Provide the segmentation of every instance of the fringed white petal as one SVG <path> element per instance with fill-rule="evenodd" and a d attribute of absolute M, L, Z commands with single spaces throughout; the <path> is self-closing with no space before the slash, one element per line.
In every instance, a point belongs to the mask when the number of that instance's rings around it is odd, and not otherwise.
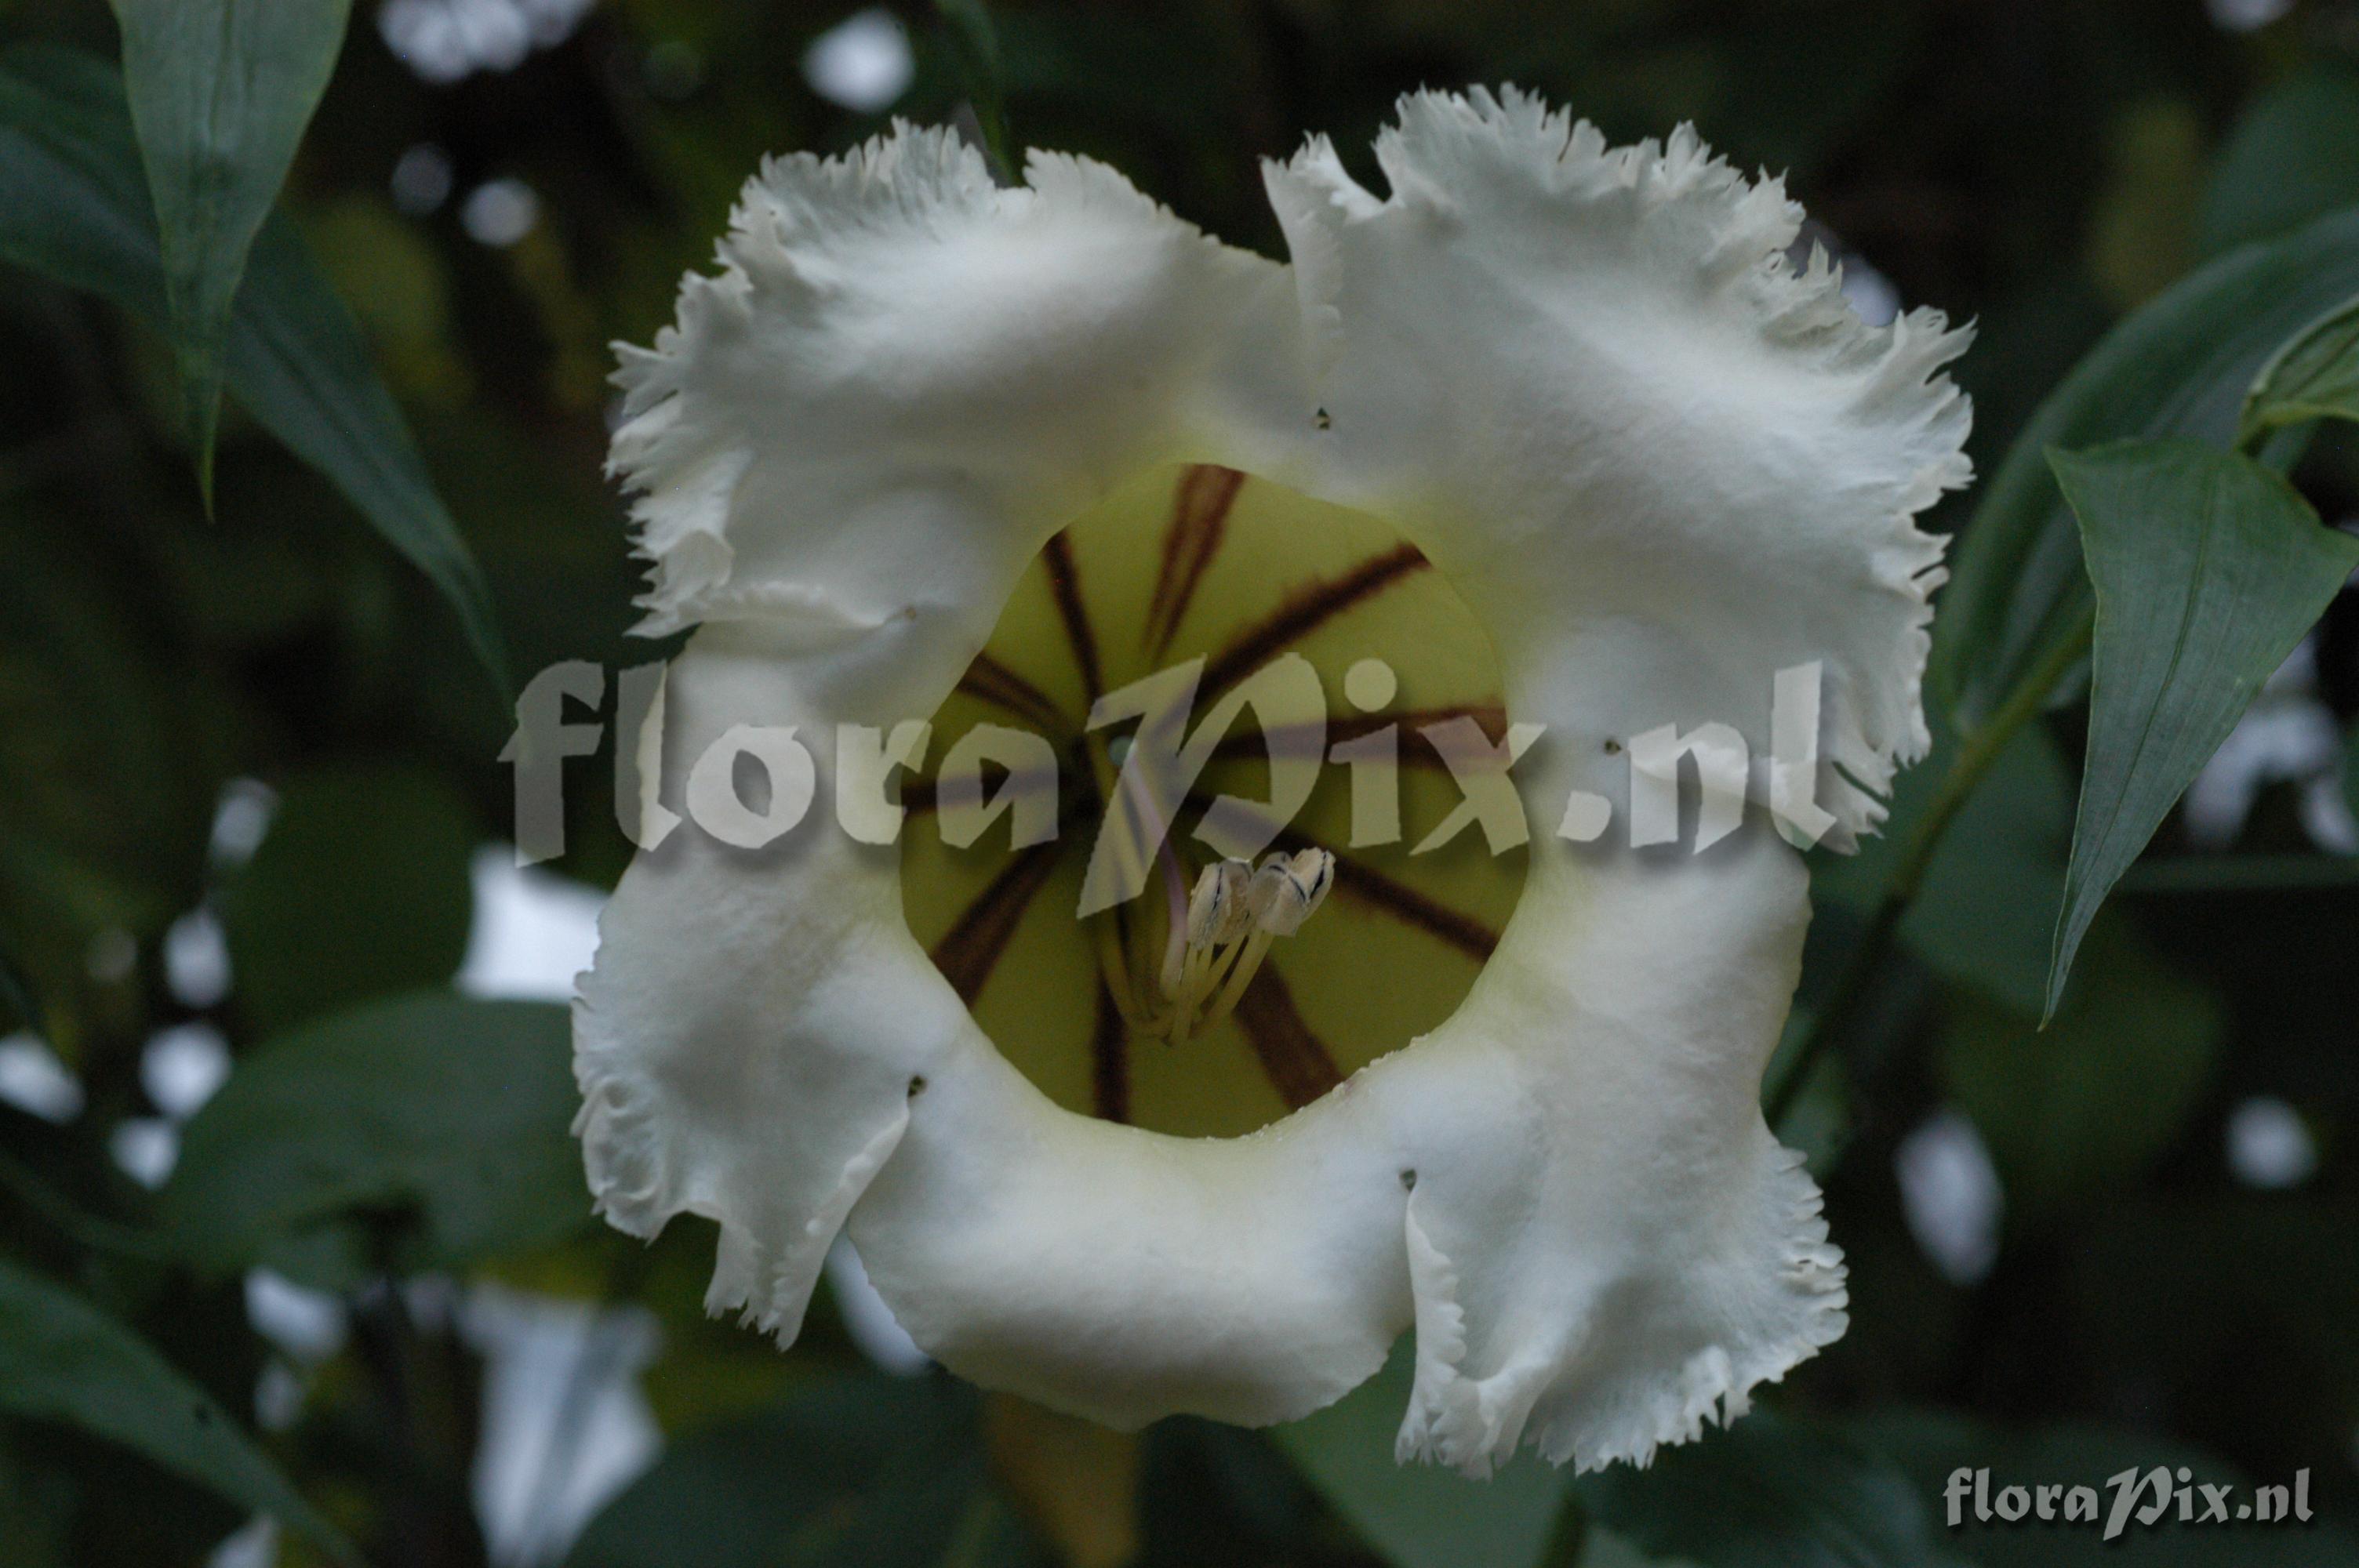
<path fill-rule="evenodd" d="M 1298 254 L 1312 330 L 1337 341 L 1314 394 L 1327 425 L 1276 478 L 1394 520 L 1450 577 L 1497 640 L 1514 718 L 1549 728 L 1521 777 L 1527 797 L 1553 812 L 1574 790 L 1606 798 L 1628 822 L 1628 740 L 1660 726 L 1733 725 L 1752 753 L 1751 787 L 1767 795 L 1777 673 L 1822 667 L 1816 799 L 1834 815 L 1837 847 L 1880 822 L 1892 773 L 1929 743 L 1918 693 L 1941 546 L 1913 516 L 1965 478 L 1966 401 L 1936 372 L 1967 340 L 1925 311 L 1872 329 L 1853 314 L 1822 255 L 1797 274 L 1786 260 L 1801 216 L 1777 182 L 1745 180 L 1682 129 L 1666 143 L 1609 149 L 1594 130 L 1513 93 L 1412 96 L 1376 151 L 1392 191 L 1381 201 L 1353 184 L 1323 143 L 1269 173 L 1272 198 Z M 1406 1236 L 1420 1354 L 1400 1450 L 1483 1475 L 1527 1441 L 1584 1469 L 1688 1439 L 1843 1331 L 1843 1272 L 1808 1176 L 1763 1125 L 1755 1097 L 1798 977 L 1808 880 L 1790 849 L 1757 830 L 1700 854 L 1537 838 L 1519 910 L 1466 1003 L 1441 1030 L 1363 1076 L 1373 1097 L 1397 1108 L 1418 1179 Z"/>
<path fill-rule="evenodd" d="M 844 162 L 784 161 L 747 189 L 714 278 L 693 278 L 654 354 L 628 356 L 614 465 L 636 492 L 655 627 L 710 620 L 674 669 L 662 714 L 669 799 L 701 744 L 737 724 L 792 724 L 815 741 L 824 801 L 834 724 L 886 725 L 930 713 L 984 639 L 1024 563 L 1059 523 L 1147 462 L 1215 460 L 1392 520 L 1447 573 L 1495 635 L 1516 719 L 1550 727 L 1518 774 L 1543 826 L 1575 789 L 1629 806 L 1620 743 L 1658 725 L 1732 724 L 1766 761 L 1777 672 L 1822 664 L 1821 799 L 1846 836 L 1875 826 L 1892 772 L 1927 744 L 1917 691 L 1940 547 L 1912 516 L 1964 477 L 1965 404 L 1935 372 L 1965 341 L 1928 313 L 1865 328 L 1821 263 L 1796 276 L 1783 260 L 1799 215 L 1775 182 L 1744 180 L 1685 134 L 1622 150 L 1521 96 L 1426 96 L 1378 146 L 1391 195 L 1359 189 L 1322 143 L 1271 176 L 1271 196 L 1298 257 L 1291 271 L 1219 249 L 1093 165 L 1036 157 L 1027 190 L 993 189 L 977 159 L 940 135 L 904 131 Z M 1262 1134 L 1228 1141 L 1176 1140 L 1060 1112 L 994 1051 L 906 930 L 893 860 L 815 820 L 762 852 L 734 851 L 684 827 L 625 875 L 576 1014 L 585 1158 L 602 1212 L 635 1235 L 686 1211 L 721 1221 L 714 1310 L 742 1308 L 791 1336 L 828 1238 L 847 1225 L 879 1290 L 919 1345 L 961 1374 L 1121 1426 L 1179 1410 L 1256 1424 L 1307 1414 L 1365 1378 L 1412 1325 L 1419 1357 L 1399 1452 L 1482 1474 L 1527 1443 L 1585 1469 L 1686 1440 L 1843 1332 L 1844 1275 L 1809 1177 L 1762 1122 L 1756 1097 L 1794 989 L 1809 904 L 1800 858 L 1765 830 L 1693 854 L 1534 837 L 1523 900 L 1464 1006 L 1446 1025 Z"/>
<path fill-rule="evenodd" d="M 728 848 L 686 824 L 634 862 L 602 917 L 599 954 L 575 1000 L 575 1073 L 584 1101 L 577 1124 L 592 1195 L 610 1224 L 646 1238 L 682 1211 L 717 1220 L 723 1234 L 707 1309 L 734 1312 L 791 1343 L 833 1236 L 904 1134 L 913 1086 L 971 1023 L 922 957 L 875 938 L 881 923 L 898 924 L 890 889 L 877 889 L 872 851 L 811 823 L 758 852 Z M 792 631 L 749 623 L 712 629 L 673 665 L 640 754 L 664 795 L 679 803 L 689 762 L 739 722 L 789 723 L 819 743 L 828 733 L 802 685 L 859 653 L 798 654 Z M 908 1000 L 879 1008 L 878 996 Z"/>
<path fill-rule="evenodd" d="M 1227 406 L 1269 395 L 1229 381 L 1245 321 L 1289 340 L 1299 330 L 1283 268 L 1207 240 L 1098 163 L 1036 152 L 1024 187 L 1003 190 L 954 133 L 900 127 L 841 159 L 775 158 L 744 189 L 711 276 L 690 274 L 652 352 L 625 348 L 615 379 L 625 395 L 609 467 L 634 493 L 638 548 L 654 565 L 643 631 L 660 633 L 701 621 L 754 618 L 815 622 L 821 633 L 875 624 L 913 603 L 966 603 L 991 582 L 999 547 L 1014 545 L 1019 567 L 1041 540 L 1028 524 L 1045 514 L 1051 528 L 1103 490 L 1223 418 Z"/>
<path fill-rule="evenodd" d="M 1036 153 L 1024 189 L 1001 189 L 951 134 L 900 128 L 842 160 L 777 159 L 745 188 L 712 276 L 691 276 L 653 351 L 623 351 L 624 416 L 610 465 L 634 492 L 640 549 L 654 564 L 647 633 L 702 622 L 638 741 L 643 783 L 679 807 L 695 758 L 735 726 L 789 726 L 814 753 L 819 799 L 828 801 L 838 724 L 887 725 L 931 712 L 983 643 L 1023 567 L 1071 514 L 1142 467 L 1182 460 L 1299 405 L 1303 350 L 1290 277 L 1282 266 L 1215 244 L 1089 161 Z M 734 850 L 686 826 L 634 862 L 604 914 L 599 955 L 576 1003 L 577 1129 L 599 1212 L 643 1238 L 681 1211 L 715 1218 L 723 1230 L 710 1309 L 739 1312 L 791 1341 L 828 1243 L 896 1148 L 911 1083 L 985 1044 L 903 925 L 894 860 L 838 833 L 825 808 L 761 851 Z"/>
<path fill-rule="evenodd" d="M 1819 799 L 1838 817 L 1837 847 L 1881 820 L 1893 772 L 1929 745 L 1919 694 L 1942 543 L 1912 522 L 1944 490 L 1966 483 L 1967 402 L 1937 371 L 1971 336 L 1927 310 L 1871 329 L 1851 310 L 1822 256 L 1797 275 L 1786 260 L 1802 215 L 1776 179 L 1746 180 L 1682 128 L 1665 142 L 1609 149 L 1595 130 L 1512 92 L 1412 95 L 1376 147 L 1393 194 L 1381 203 L 1353 184 L 1322 142 L 1268 172 L 1272 198 L 1343 344 L 1318 395 L 1332 427 L 1305 469 L 1283 477 L 1393 519 L 1440 565 L 1488 622 L 1508 663 L 1547 660 L 1569 687 L 1533 719 L 1577 720 L 1591 742 L 1666 723 L 1732 723 L 1765 758 L 1774 672 L 1820 660 L 1827 669 Z"/>

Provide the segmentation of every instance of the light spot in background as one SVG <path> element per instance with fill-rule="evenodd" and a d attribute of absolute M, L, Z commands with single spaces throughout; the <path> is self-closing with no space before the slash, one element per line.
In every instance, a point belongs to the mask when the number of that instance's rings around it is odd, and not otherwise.
<path fill-rule="evenodd" d="M 841 106 L 861 113 L 876 113 L 891 105 L 907 90 L 914 75 L 915 62 L 908 35 L 899 20 L 884 8 L 870 8 L 857 13 L 813 39 L 803 55 L 802 67 L 806 81 L 818 95 Z"/>
<path fill-rule="evenodd" d="M 218 866 L 235 867 L 250 860 L 266 835 L 279 801 L 276 792 L 257 779 L 238 779 L 227 784 L 217 805 L 210 838 L 209 853 Z"/>
<path fill-rule="evenodd" d="M 257 1378 L 254 1399 L 255 1422 L 266 1432 L 281 1433 L 291 1430 L 299 1419 L 310 1390 L 303 1378 L 282 1358 L 273 1357 L 266 1360 Z"/>
<path fill-rule="evenodd" d="M 470 863 L 474 912 L 468 947 L 456 980 L 459 990 L 484 999 L 571 1000 L 576 976 L 590 968 L 597 945 L 597 922 L 605 896 L 597 890 L 539 869 L 517 867 L 513 848 L 498 844 L 479 849 Z"/>
<path fill-rule="evenodd" d="M 378 32 L 389 49 L 423 81 L 447 86 L 478 70 L 506 71 L 523 61 L 534 49 L 551 48 L 571 35 L 593 0 L 386 0 L 377 12 Z"/>
<path fill-rule="evenodd" d="M 418 143 L 406 149 L 397 159 L 389 178 L 390 195 L 397 209 L 408 216 L 423 217 L 440 209 L 451 193 L 454 175 L 451 161 L 446 150 L 433 143 Z"/>
<path fill-rule="evenodd" d="M 336 1295 L 296 1283 L 267 1269 L 249 1270 L 243 1282 L 247 1318 L 255 1331 L 290 1357 L 306 1364 L 324 1359 L 343 1347 L 348 1327 L 344 1303 Z"/>
<path fill-rule="evenodd" d="M 2213 849 L 2232 844 L 2241 832 L 2263 788 L 2275 783 L 2294 783 L 2299 787 L 2299 821 L 2315 845 L 2332 854 L 2359 853 L 2359 823 L 2354 823 L 2340 784 L 2345 747 L 2333 713 L 2318 697 L 2314 635 L 2306 638 L 2268 679 L 2258 696 L 2190 786 L 2182 802 L 2182 817 L 2190 841 Z"/>
<path fill-rule="evenodd" d="M 0 1098 L 32 1115 L 57 1124 L 70 1122 L 82 1113 L 84 1103 L 84 1094 L 79 1081 L 39 1038 L 28 1033 L 17 1033 L 0 1039 Z"/>
<path fill-rule="evenodd" d="M 650 95 L 661 101 L 675 102 L 690 97 L 704 81 L 705 65 L 701 51 L 681 39 L 667 39 L 650 49 L 643 64 L 644 79 Z"/>
<path fill-rule="evenodd" d="M 201 1022 L 189 1022 L 164 1029 L 150 1037 L 139 1063 L 141 1082 L 150 1102 L 168 1119 L 184 1121 L 217 1092 L 231 1073 L 231 1056 L 226 1041 L 218 1030 Z"/>
<path fill-rule="evenodd" d="M 230 961 L 225 934 L 218 917 L 208 908 L 200 907 L 181 916 L 167 930 L 162 953 L 168 987 L 175 999 L 191 1010 L 212 1007 L 227 995 L 231 979 Z"/>
<path fill-rule="evenodd" d="M 1987 1275 L 1997 1255 L 2003 1194 L 1998 1175 L 1980 1135 L 1963 1114 L 1944 1108 L 1904 1137 L 1896 1152 L 1895 1167 L 1907 1223 L 1918 1244 L 1946 1279 L 1960 1286 L 1975 1283 Z"/>
<path fill-rule="evenodd" d="M 834 1300 L 847 1333 L 858 1348 L 884 1371 L 896 1376 L 912 1376 L 928 1368 L 932 1361 L 899 1325 L 869 1278 L 853 1247 L 840 1233 L 827 1256 L 826 1271 Z"/>
<path fill-rule="evenodd" d="M 221 1541 L 208 1560 L 209 1568 L 271 1568 L 278 1563 L 278 1533 L 275 1523 L 267 1515 L 256 1515 L 245 1525 Z"/>
<path fill-rule="evenodd" d="M 120 927 L 111 926 L 95 933 L 85 951 L 85 967 L 92 979 L 112 985 L 129 977 L 137 963 L 139 947 L 131 933 Z"/>
<path fill-rule="evenodd" d="M 661 1445 L 660 1431 L 638 1386 L 637 1375 L 658 1354 L 660 1337 L 654 1315 L 637 1306 L 606 1307 L 479 1283 L 469 1291 L 459 1320 L 462 1336 L 483 1356 L 482 1422 L 473 1479 L 477 1513 L 493 1562 L 509 1568 L 557 1562 L 599 1509 L 654 1462 Z"/>
<path fill-rule="evenodd" d="M 507 247 L 523 239 L 538 223 L 539 201 L 536 193 L 524 181 L 511 177 L 489 180 L 471 190 L 461 209 L 461 225 L 471 238 L 491 247 Z"/>
<path fill-rule="evenodd" d="M 2283 17 L 2292 10 L 2295 0 L 2207 0 L 2207 9 L 2213 22 L 2223 30 L 2240 32 L 2256 30 Z"/>
<path fill-rule="evenodd" d="M 2317 1166 L 2317 1148 L 2305 1122 L 2294 1107 L 2274 1097 L 2256 1096 L 2240 1102 L 2230 1114 L 2225 1126 L 2225 1156 L 2232 1173 L 2247 1186 L 2274 1190 L 2298 1186 L 2314 1173 Z"/>
<path fill-rule="evenodd" d="M 1871 327 L 1882 327 L 1892 321 L 1900 312 L 1902 302 L 1897 287 L 1860 253 L 1848 247 L 1837 233 L 1816 221 L 1807 221 L 1785 254 L 1788 264 L 1799 273 L 1809 269 L 1814 251 L 1821 249 L 1841 270 L 1841 289 L 1844 298 L 1863 322 Z"/>
<path fill-rule="evenodd" d="M 1901 301 L 1898 290 L 1883 274 L 1854 252 L 1843 257 L 1842 292 L 1860 319 L 1870 327 L 1881 327 L 1894 320 L 1900 312 Z"/>
<path fill-rule="evenodd" d="M 110 1154 L 118 1167 L 137 1183 L 151 1189 L 160 1186 L 168 1177 L 178 1160 L 179 1134 L 173 1123 L 166 1118 L 128 1118 L 113 1128 L 108 1141 Z"/>

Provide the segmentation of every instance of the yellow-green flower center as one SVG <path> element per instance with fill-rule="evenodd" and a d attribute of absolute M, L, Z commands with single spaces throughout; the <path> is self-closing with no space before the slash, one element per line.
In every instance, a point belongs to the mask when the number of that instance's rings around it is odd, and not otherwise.
<path fill-rule="evenodd" d="M 1472 830 L 1427 853 L 1411 852 L 1462 798 L 1426 726 L 1470 719 L 1495 741 L 1505 726 L 1496 659 L 1482 629 L 1448 583 L 1385 523 L 1224 469 L 1159 470 L 1124 488 L 1057 535 L 1022 579 L 986 647 L 935 719 L 928 769 L 908 785 L 901 875 L 910 926 L 1002 1052 L 1051 1098 L 1073 1109 L 1185 1135 L 1234 1135 L 1267 1123 L 1445 1020 L 1463 997 L 1513 908 L 1523 880 L 1523 851 L 1494 858 Z M 1219 701 L 1288 653 L 1315 670 L 1323 707 L 1293 712 L 1282 700 L 1245 708 L 1181 798 L 1144 814 L 1119 809 L 1132 727 L 1087 728 L 1092 704 L 1155 673 L 1203 659 L 1183 731 L 1192 736 Z M 1353 769 L 1332 762 L 1271 846 L 1276 863 L 1237 868 L 1194 835 L 1213 798 L 1270 799 L 1274 754 L 1329 751 L 1397 726 L 1399 831 L 1389 842 L 1355 844 Z M 990 788 L 1057 792 L 1059 833 L 1050 841 L 1014 849 L 1006 816 L 967 849 L 950 847 L 935 819 L 937 766 L 967 732 L 983 723 L 1037 733 L 1058 759 L 1053 779 L 993 774 Z M 1087 917 L 1077 914 L 1092 854 L 1103 831 L 1127 836 L 1143 871 L 1140 894 Z M 1353 666 L 1381 659 L 1397 681 L 1374 681 Z"/>

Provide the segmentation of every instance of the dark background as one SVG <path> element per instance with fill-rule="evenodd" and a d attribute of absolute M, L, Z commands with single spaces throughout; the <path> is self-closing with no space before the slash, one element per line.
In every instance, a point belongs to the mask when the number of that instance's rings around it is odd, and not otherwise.
<path fill-rule="evenodd" d="M 106 305 L 12 269 L 0 286 L 0 1029 L 37 1033 L 80 1083 L 80 1110 L 54 1122 L 0 1104 L 0 1251 L 103 1302 L 246 1423 L 270 1367 L 284 1382 L 261 1442 L 310 1499 L 383 1563 L 484 1562 L 470 1483 L 485 1433 L 486 1336 L 467 1327 L 469 1281 L 639 1311 L 661 1344 L 639 1380 L 670 1457 L 583 1538 L 584 1563 L 886 1562 L 1483 1563 L 1651 1549 L 1715 1563 L 2053 1562 L 2101 1555 L 2089 1530 L 1940 1529 L 1936 1487 L 1952 1463 L 2093 1484 L 2135 1462 L 2269 1483 L 2310 1469 L 2313 1527 L 2171 1531 L 2104 1555 L 2186 1563 L 2359 1562 L 2336 1523 L 2359 1519 L 2359 871 L 2334 816 L 2359 674 L 2350 594 L 2328 617 L 2309 667 L 2256 709 L 2301 743 L 2242 735 L 2251 807 L 2207 826 L 2173 819 L 2099 926 L 2059 1024 L 2038 1035 L 2002 956 L 2045 941 L 2067 842 L 2077 721 L 2070 712 L 1964 824 L 1857 1037 L 1801 1111 L 1853 1273 L 1853 1330 L 1731 1436 L 1591 1486 L 1559 1517 L 1555 1482 L 1519 1473 L 1485 1488 L 1374 1466 L 1386 1411 L 1274 1438 L 1173 1421 L 1132 1446 L 937 1382 L 873 1373 L 824 1307 L 790 1356 L 698 1312 L 710 1232 L 683 1221 L 651 1252 L 591 1227 L 566 1189 L 518 1215 L 529 1180 L 457 1198 L 418 1172 L 342 1193 L 336 1219 L 270 1238 L 272 1269 L 319 1292 L 346 1326 L 337 1348 L 306 1357 L 255 1332 L 241 1280 L 123 1243 L 180 1213 L 117 1167 L 125 1120 L 174 1133 L 146 1062 L 159 1031 L 201 1022 L 235 1056 L 357 1002 L 448 983 L 468 946 L 472 852 L 508 833 L 507 714 L 443 603 L 323 481 L 231 412 L 210 522 L 191 484 L 164 341 Z M 1956 378 L 1973 394 L 1981 470 L 2107 325 L 2209 256 L 2359 200 L 2359 5 L 2007 0 L 1933 4 L 1226 0 L 997 8 L 1009 119 L 1020 142 L 1091 153 L 1227 241 L 1278 253 L 1256 166 L 1321 130 L 1378 189 L 1368 143 L 1403 90 L 1513 80 L 1632 139 L 1689 120 L 1739 165 L 1784 170 L 1827 242 L 1898 294 L 1982 325 Z M 490 583 L 517 671 L 571 657 L 636 665 L 666 650 L 622 638 L 636 583 L 617 496 L 603 482 L 611 340 L 648 340 L 763 153 L 847 148 L 886 124 L 813 92 L 804 53 L 847 9 L 782 3 L 361 3 L 285 201 L 365 333 Z M 0 1562 L 144 1564 L 201 1561 L 247 1513 L 93 1438 L 21 1420 L 0 1424 Z M 960 115 L 967 94 L 933 13 L 899 6 L 915 72 L 890 112 L 929 122 Z M 567 877 L 607 885 L 625 863 L 597 764 L 579 764 Z M 115 53 L 109 15 L 85 0 L 0 2 L 4 36 Z M 188 1127 L 226 1206 L 305 1168 L 238 1158 L 269 1126 Z M 539 1373 L 549 1431 L 586 1428 L 596 1335 Z M 2329 434 L 2297 476 L 2330 523 L 2352 516 L 2359 480 L 2349 440 Z M 439 14 L 495 63 L 423 72 L 387 45 Z M 251 780 L 277 806 L 251 860 L 214 827 Z M 346 1088 L 446 1129 L 481 1112 L 361 1076 Z M 1832 873 L 1805 1006 L 1859 922 Z M 228 989 L 174 980 L 174 934 L 226 945 Z M 535 1485 L 554 1496 L 579 1458 L 560 1439 Z"/>

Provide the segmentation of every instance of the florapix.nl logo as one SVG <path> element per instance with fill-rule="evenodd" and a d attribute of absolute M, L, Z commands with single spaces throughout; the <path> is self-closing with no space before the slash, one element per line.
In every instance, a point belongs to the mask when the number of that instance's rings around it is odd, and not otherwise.
<path fill-rule="evenodd" d="M 1953 1531 L 1976 1527 L 2035 1527 L 2096 1530 L 2102 1541 L 2118 1541 L 2131 1529 L 2305 1524 L 2312 1519 L 2310 1468 L 2297 1470 L 2290 1483 L 2256 1486 L 2200 1481 L 2190 1467 L 2160 1465 L 2125 1468 L 2098 1483 L 2047 1481 L 1994 1481 L 1990 1467 L 1958 1466 L 1948 1475 L 1943 1492 L 1945 1524 Z"/>
<path fill-rule="evenodd" d="M 1524 846 L 1531 835 L 1527 802 L 1511 772 L 1549 737 L 1545 725 L 1506 721 L 1489 729 L 1464 714 L 1404 730 L 1391 722 L 1330 723 L 1330 702 L 1309 661 L 1289 653 L 1220 692 L 1198 713 L 1203 659 L 1189 660 L 1098 697 L 1087 719 L 1114 771 L 1082 895 L 1083 914 L 1137 896 L 1157 850 L 1215 752 L 1249 715 L 1258 723 L 1268 762 L 1266 798 L 1215 797 L 1191 833 L 1224 857 L 1251 859 L 1286 829 L 1329 767 L 1350 773 L 1350 849 L 1400 843 L 1403 748 L 1428 747 L 1459 793 L 1458 806 L 1408 850 L 1422 856 L 1475 831 L 1494 855 Z M 840 829 L 867 844 L 896 842 L 908 818 L 890 781 L 925 766 L 933 738 L 930 721 L 912 717 L 890 724 L 737 722 L 707 742 L 683 770 L 667 763 L 663 664 L 620 670 L 613 682 L 616 816 L 635 845 L 652 849 L 685 822 L 736 849 L 762 849 L 800 827 L 825 793 Z M 1755 803 L 1788 841 L 1808 849 L 1837 824 L 1819 798 L 1823 783 L 1822 666 L 1815 662 L 1777 671 L 1763 681 L 1768 746 L 1756 752 L 1737 723 L 1666 721 L 1593 740 L 1609 769 L 1536 806 L 1555 837 L 1582 845 L 1604 839 L 1618 816 L 1632 849 L 1665 846 L 1681 839 L 1683 779 L 1693 778 L 1697 793 L 1688 849 L 1700 854 L 1735 831 Z M 1071 760 L 1039 732 L 987 722 L 960 734 L 933 770 L 930 813 L 947 843 L 963 849 L 1005 817 L 1016 849 L 1049 841 L 1069 827 L 1059 808 Z M 503 759 L 514 769 L 516 841 L 521 864 L 548 860 L 564 851 L 566 761 L 600 751 L 607 725 L 575 715 L 604 708 L 608 673 L 593 662 L 572 661 L 546 667 L 524 689 Z M 1381 659 L 1362 659 L 1344 674 L 1345 718 L 1383 717 L 1398 678 Z M 675 802 L 661 799 L 667 779 L 682 781 Z"/>

